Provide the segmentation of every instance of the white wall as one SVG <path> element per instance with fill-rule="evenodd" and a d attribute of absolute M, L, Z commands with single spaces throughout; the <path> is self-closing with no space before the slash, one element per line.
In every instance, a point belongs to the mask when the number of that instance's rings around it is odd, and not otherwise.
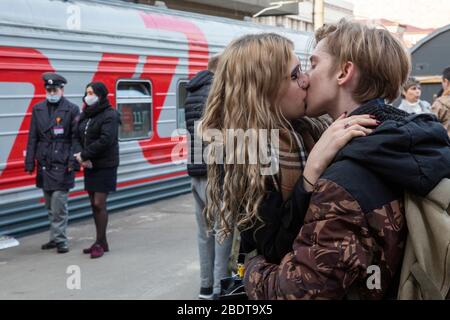
<path fill-rule="evenodd" d="M 295 30 L 308 31 L 313 31 L 313 0 L 307 0 L 299 3 L 299 14 L 295 16 L 261 17 L 254 19 L 255 22 L 272 25 L 282 25 L 287 28 Z M 324 23 L 331 23 L 336 22 L 345 17 L 349 18 L 353 17 L 353 4 L 347 1 L 339 0 L 325 0 L 324 19 Z"/>

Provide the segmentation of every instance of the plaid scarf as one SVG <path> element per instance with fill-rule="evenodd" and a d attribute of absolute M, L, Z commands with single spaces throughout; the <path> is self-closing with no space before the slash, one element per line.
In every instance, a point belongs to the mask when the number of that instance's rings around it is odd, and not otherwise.
<path fill-rule="evenodd" d="M 273 177 L 275 187 L 281 192 L 284 200 L 289 197 L 294 187 L 304 170 L 309 153 L 314 146 L 315 142 L 319 140 L 321 135 L 328 127 L 331 123 L 331 119 L 327 117 L 316 118 L 318 119 L 303 118 L 292 123 L 292 130 L 280 129 L 279 134 L 279 170 L 277 175 Z"/>

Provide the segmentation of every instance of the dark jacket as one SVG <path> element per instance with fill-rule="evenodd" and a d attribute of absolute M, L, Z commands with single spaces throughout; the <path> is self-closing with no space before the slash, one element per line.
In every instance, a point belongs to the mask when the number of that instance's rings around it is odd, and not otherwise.
<path fill-rule="evenodd" d="M 194 122 L 200 120 L 203 114 L 208 95 L 213 79 L 213 73 L 207 70 L 205 70 L 200 72 L 187 84 L 186 89 L 188 92 L 185 102 L 185 117 L 187 130 L 189 131 L 190 137 L 190 149 L 187 167 L 188 173 L 190 176 L 197 177 L 206 176 L 207 172 L 206 165 L 203 159 L 203 147 L 201 143 L 198 147 L 194 145 L 195 137 L 195 133 Z M 194 163 L 195 159 L 194 154 L 201 157 L 201 163 Z"/>
<path fill-rule="evenodd" d="M 269 186 L 264 199 L 258 210 L 259 215 L 263 222 L 258 221 L 255 226 L 240 233 L 241 238 L 240 247 L 240 254 L 238 262 L 243 263 L 245 255 L 256 249 L 258 253 L 265 257 L 265 260 L 270 263 L 279 264 L 284 256 L 292 250 L 292 244 L 298 233 L 303 223 L 304 218 L 309 205 L 311 194 L 305 191 L 303 187 L 303 179 L 299 179 L 291 197 L 283 202 L 280 192 L 274 189 L 273 185 Z"/>
<path fill-rule="evenodd" d="M 269 180 L 264 200 L 258 210 L 258 218 L 251 228 L 241 232 L 241 243 L 239 261 L 240 263 L 247 253 L 251 252 L 255 249 L 265 257 L 266 261 L 278 264 L 281 260 L 292 248 L 292 244 L 302 225 L 308 207 L 311 194 L 303 190 L 303 182 L 301 178 L 306 160 L 306 156 L 312 149 L 323 133 L 332 122 L 328 117 L 312 118 L 305 117 L 292 123 L 293 131 L 279 130 L 279 139 L 278 172 L 274 179 Z"/>
<path fill-rule="evenodd" d="M 99 105 L 94 106 L 96 111 L 89 115 L 85 110 L 81 115 L 78 128 L 78 133 L 82 149 L 81 156 L 84 161 L 89 160 L 93 163 L 93 168 L 106 168 L 117 167 L 119 164 L 119 155 L 118 132 L 120 121 L 119 113 L 111 106 L 107 100 L 103 100 Z"/>
<path fill-rule="evenodd" d="M 338 153 L 333 163 L 317 182 L 301 229 L 293 244 L 292 251 L 285 256 L 279 265 L 269 263 L 260 255 L 246 263 L 245 283 L 247 295 L 254 299 L 341 299 L 351 292 L 362 298 L 375 299 L 395 297 L 404 249 L 407 229 L 404 216 L 403 195 L 405 190 L 424 195 L 433 189 L 442 178 L 450 177 L 450 141 L 446 132 L 432 114 L 409 115 L 402 111 L 386 105 L 380 100 L 374 100 L 355 110 L 354 114 L 372 114 L 383 123 L 369 136 L 354 139 Z M 378 266 L 381 273 L 381 289 L 369 290 L 366 284 L 370 265 Z"/>
<path fill-rule="evenodd" d="M 81 150 L 76 137 L 76 130 L 80 112 L 80 108 L 63 97 L 55 106 L 55 110 L 50 116 L 49 111 L 49 104 L 47 100 L 37 104 L 33 107 L 31 120 L 28 137 L 28 141 L 25 162 L 25 170 L 30 172 L 34 170 L 37 161 L 37 167 L 36 186 L 47 191 L 68 190 L 74 187 L 74 179 L 75 175 L 74 171 L 79 170 L 79 165 L 73 154 Z"/>

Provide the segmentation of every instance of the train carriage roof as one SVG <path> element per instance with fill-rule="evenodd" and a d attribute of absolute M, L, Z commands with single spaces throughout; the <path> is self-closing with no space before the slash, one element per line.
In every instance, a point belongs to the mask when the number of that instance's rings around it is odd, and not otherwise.
<path fill-rule="evenodd" d="M 288 29 L 266 26 L 249 22 L 185 12 L 169 9 L 123 2 L 116 0 L 93 0 L 89 1 L 81 0 L 66 1 L 60 0 L 1 0 L 0 5 L 0 25 L 8 26 L 53 29 L 53 30 L 102 35 L 106 37 L 157 38 L 168 40 L 185 40 L 186 34 L 200 30 L 205 36 L 209 46 L 222 46 L 226 44 L 232 39 L 244 33 L 254 33 L 272 31 L 285 35 L 294 41 L 298 50 L 302 51 L 306 49 L 309 43 L 311 34 L 306 32 L 294 32 Z M 178 23 L 182 21 L 189 22 L 194 28 L 183 30 L 184 35 L 178 31 L 170 32 L 167 27 Z"/>

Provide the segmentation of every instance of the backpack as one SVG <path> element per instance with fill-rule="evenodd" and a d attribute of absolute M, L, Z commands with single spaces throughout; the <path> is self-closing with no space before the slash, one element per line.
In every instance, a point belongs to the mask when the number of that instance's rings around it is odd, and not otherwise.
<path fill-rule="evenodd" d="M 408 233 L 405 251 L 400 277 L 400 284 L 397 298 L 401 300 L 439 300 L 450 299 L 450 183 L 450 179 L 443 179 L 431 192 L 424 197 L 405 192 L 405 211 Z"/>

